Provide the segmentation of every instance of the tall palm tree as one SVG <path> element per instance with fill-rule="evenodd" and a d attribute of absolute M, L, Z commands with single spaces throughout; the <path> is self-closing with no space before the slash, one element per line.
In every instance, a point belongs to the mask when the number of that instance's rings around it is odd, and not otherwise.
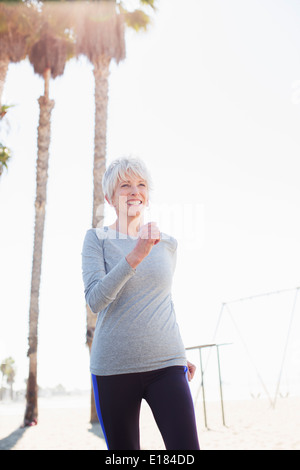
<path fill-rule="evenodd" d="M 40 111 L 38 130 L 38 148 L 36 176 L 35 222 L 31 286 L 29 324 L 29 347 L 28 351 L 29 363 L 29 374 L 27 383 L 26 406 L 24 421 L 24 426 L 29 426 L 37 423 L 38 415 L 37 365 L 38 328 L 39 306 L 39 292 L 41 275 L 42 257 L 46 204 L 49 152 L 51 129 L 51 114 L 55 101 L 49 98 L 50 79 L 63 74 L 70 49 L 68 39 L 64 34 L 65 29 L 57 30 L 60 21 L 56 21 L 55 12 L 44 7 L 40 15 L 40 38 L 32 47 L 29 54 L 29 59 L 36 73 L 44 78 L 44 95 L 38 99 Z"/>
<path fill-rule="evenodd" d="M 102 178 L 106 168 L 107 120 L 110 64 L 113 59 L 118 63 L 125 59 L 125 29 L 126 25 L 136 30 L 145 29 L 149 23 L 149 16 L 142 10 L 127 11 L 123 3 L 118 0 L 102 0 L 81 4 L 81 13 L 77 17 L 76 30 L 76 49 L 78 55 L 85 54 L 93 65 L 93 70 L 95 82 L 95 120 L 94 143 L 93 186 L 93 204 L 92 227 L 102 226 L 104 215 L 103 211 L 104 203 L 104 197 L 102 189 Z M 86 340 L 90 351 L 92 345 L 96 323 L 96 317 L 91 311 L 88 305 L 86 305 L 87 315 Z M 97 416 L 93 393 L 91 393 L 91 422 L 97 422 Z M 155 8 L 155 0 L 141 0 L 141 3 Z"/>

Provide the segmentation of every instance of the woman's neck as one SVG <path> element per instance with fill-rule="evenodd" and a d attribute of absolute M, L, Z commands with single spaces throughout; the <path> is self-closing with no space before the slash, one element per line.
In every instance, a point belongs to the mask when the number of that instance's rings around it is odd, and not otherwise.
<path fill-rule="evenodd" d="M 118 217 L 116 221 L 109 227 L 112 229 L 117 231 L 118 232 L 126 234 L 130 236 L 137 236 L 141 226 L 143 225 L 143 221 L 141 217 L 128 217 L 120 218 Z"/>

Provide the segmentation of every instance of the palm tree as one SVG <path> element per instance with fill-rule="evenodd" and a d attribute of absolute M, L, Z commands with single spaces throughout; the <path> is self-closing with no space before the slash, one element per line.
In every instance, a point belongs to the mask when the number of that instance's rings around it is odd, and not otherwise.
<path fill-rule="evenodd" d="M 2 96 L 9 64 L 11 62 L 18 62 L 25 59 L 32 34 L 31 28 L 34 24 L 32 13 L 34 9 L 30 8 L 29 5 L 25 5 L 21 0 L 16 0 L 17 5 L 12 5 L 5 3 L 0 3 L 0 120 L 5 116 L 8 106 L 2 105 Z M 10 150 L 0 142 L 0 177 L 5 166 L 7 169 L 7 163 L 11 155 Z"/>
<path fill-rule="evenodd" d="M 77 17 L 75 29 L 76 33 L 76 45 L 77 55 L 84 54 L 94 66 L 93 70 L 95 82 L 95 122 L 94 145 L 93 186 L 93 204 L 92 227 L 102 226 L 104 215 L 103 211 L 104 203 L 104 197 L 102 189 L 102 178 L 106 168 L 106 147 L 107 125 L 108 96 L 110 65 L 113 58 L 118 63 L 125 59 L 125 25 L 137 30 L 146 28 L 149 23 L 149 16 L 142 10 L 127 11 L 122 2 L 117 0 L 100 1 L 88 3 L 82 3 L 80 13 Z M 96 317 L 91 311 L 88 305 L 86 305 L 87 315 L 86 341 L 90 351 L 92 344 L 96 323 Z M 98 421 L 93 393 L 91 393 L 91 423 Z M 155 8 L 154 0 L 141 0 L 141 3 Z"/>
<path fill-rule="evenodd" d="M 10 387 L 10 395 L 12 400 L 13 398 L 13 385 L 16 371 L 15 368 L 15 363 L 14 358 L 11 357 L 7 358 L 2 362 L 0 366 L 0 370 L 2 374 L 1 391 L 0 395 L 0 399 L 2 399 L 3 380 L 5 376 L 6 378 L 7 383 Z"/>
<path fill-rule="evenodd" d="M 71 49 L 69 38 L 65 36 L 65 29 L 56 29 L 60 22 L 55 20 L 54 10 L 44 7 L 40 15 L 40 38 L 32 47 L 29 54 L 29 59 L 36 73 L 44 78 L 44 95 L 39 98 L 40 113 L 38 131 L 38 146 L 36 184 L 35 217 L 33 256 L 29 320 L 29 348 L 28 352 L 29 362 L 29 374 L 27 383 L 26 408 L 24 419 L 24 426 L 37 424 L 38 412 L 37 367 L 38 328 L 39 306 L 39 293 L 41 273 L 43 241 L 45 218 L 50 137 L 51 133 L 51 114 L 55 101 L 49 98 L 50 79 L 63 74 L 68 55 Z"/>
<path fill-rule="evenodd" d="M 35 9 L 28 4 L 23 3 L 22 0 L 16 0 L 13 5 L 5 3 L 0 3 L 0 109 L 4 86 L 8 68 L 10 62 L 18 62 L 26 58 L 28 47 L 32 33 L 32 27 L 34 30 L 33 17 L 33 12 Z"/>

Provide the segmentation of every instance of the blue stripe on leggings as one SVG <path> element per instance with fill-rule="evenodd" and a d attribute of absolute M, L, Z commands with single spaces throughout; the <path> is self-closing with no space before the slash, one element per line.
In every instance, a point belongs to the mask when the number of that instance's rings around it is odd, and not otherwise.
<path fill-rule="evenodd" d="M 92 380 L 94 392 L 94 396 L 96 408 L 97 413 L 98 417 L 103 433 L 106 443 L 108 449 L 109 451 L 109 448 L 106 434 L 102 417 L 100 405 L 98 387 L 96 375 L 92 374 Z"/>
<path fill-rule="evenodd" d="M 188 384 L 189 386 L 188 373 L 188 367 L 186 366 L 184 366 L 185 377 Z"/>

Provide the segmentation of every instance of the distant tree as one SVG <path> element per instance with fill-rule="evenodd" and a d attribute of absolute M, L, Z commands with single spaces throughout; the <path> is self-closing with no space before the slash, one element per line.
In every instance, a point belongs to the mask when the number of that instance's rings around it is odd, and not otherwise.
<path fill-rule="evenodd" d="M 1 176 L 3 172 L 3 168 L 7 168 L 7 163 L 10 158 L 11 158 L 11 153 L 10 149 L 1 143 L 0 144 L 0 176 Z"/>
<path fill-rule="evenodd" d="M 7 163 L 8 161 L 11 157 L 11 150 L 5 145 L 0 141 L 0 176 L 2 175 L 4 167 L 5 168 L 7 168 Z M 13 106 L 2 105 L 0 108 L 0 130 L 1 132 L 1 122 L 6 115 L 8 110 L 8 109 Z M 0 138 L 2 137 L 0 132 Z"/>
<path fill-rule="evenodd" d="M 12 357 L 8 357 L 1 363 L 0 368 L 2 374 L 1 393 L 1 397 L 2 399 L 2 394 L 3 384 L 4 378 L 6 378 L 6 382 L 10 387 L 10 395 L 12 400 L 13 398 L 13 385 L 16 371 L 15 368 L 15 362 L 13 358 Z"/>
<path fill-rule="evenodd" d="M 5 361 L 3 361 L 0 366 L 0 370 L 2 374 L 1 387 L 0 396 L 1 401 L 3 397 L 3 391 L 4 381 L 5 377 L 6 365 Z"/>

